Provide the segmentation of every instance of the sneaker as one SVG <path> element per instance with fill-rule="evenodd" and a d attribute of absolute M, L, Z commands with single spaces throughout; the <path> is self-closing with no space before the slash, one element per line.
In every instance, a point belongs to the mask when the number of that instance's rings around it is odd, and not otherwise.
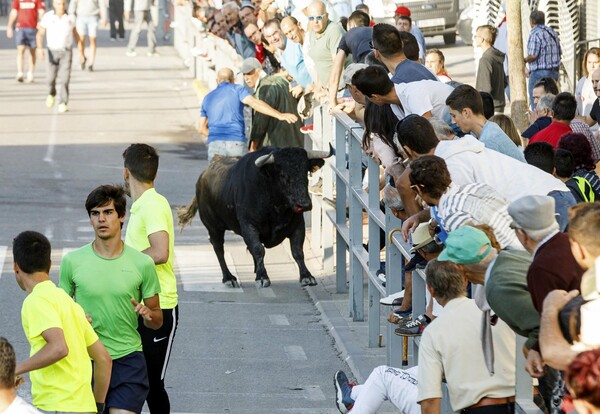
<path fill-rule="evenodd" d="M 395 329 L 395 334 L 401 336 L 420 336 L 425 328 L 432 320 L 426 315 L 420 315 L 414 321 L 409 321 Z"/>
<path fill-rule="evenodd" d="M 60 103 L 58 106 L 58 112 L 60 113 L 64 113 L 69 111 L 68 107 L 66 103 Z"/>
<path fill-rule="evenodd" d="M 400 306 L 402 302 L 402 300 L 404 296 L 405 290 L 402 290 L 402 291 L 394 293 L 386 297 L 380 299 L 380 303 L 381 305 L 392 306 Z"/>
<path fill-rule="evenodd" d="M 398 317 L 402 319 L 405 318 L 410 317 L 410 316 L 412 312 L 412 306 L 410 309 L 403 311 L 397 309 L 392 312 Z"/>
<path fill-rule="evenodd" d="M 147 51 L 146 56 L 151 57 L 157 57 L 161 55 L 155 51 L 151 51 L 153 52 L 148 52 Z"/>
<path fill-rule="evenodd" d="M 28 72 L 27 75 L 26 80 L 24 80 L 28 83 L 32 83 L 34 81 L 34 77 L 32 72 Z"/>
<path fill-rule="evenodd" d="M 18 72 L 17 76 L 16 77 L 17 82 L 23 83 L 22 82 L 24 81 L 24 77 L 22 72 Z"/>
<path fill-rule="evenodd" d="M 400 324 L 404 324 L 410 321 L 411 320 L 411 316 L 409 313 L 408 315 L 404 317 L 400 317 L 395 313 L 392 310 L 388 316 L 387 321 L 393 324 L 399 325 Z"/>
<path fill-rule="evenodd" d="M 351 397 L 351 392 L 352 384 L 348 380 L 346 374 L 342 371 L 337 371 L 334 376 L 334 385 L 336 389 L 336 403 L 337 407 L 342 414 L 348 413 L 353 407 L 354 401 Z"/>
<path fill-rule="evenodd" d="M 48 95 L 46 99 L 46 105 L 48 108 L 52 108 L 54 106 L 55 102 L 55 97 L 51 95 Z"/>
<path fill-rule="evenodd" d="M 111 37 L 110 40 L 111 42 L 115 42 L 116 41 L 116 37 Z"/>
<path fill-rule="evenodd" d="M 383 284 L 385 287 L 386 279 L 386 275 L 384 270 L 379 269 L 379 270 L 376 271 L 376 274 L 378 278 Z"/>
<path fill-rule="evenodd" d="M 88 67 L 88 71 L 91 72 L 93 72 L 94 71 L 93 66 L 94 65 L 89 65 Z"/>
<path fill-rule="evenodd" d="M 129 50 L 126 52 L 126 56 L 133 57 L 137 56 L 137 53 L 133 50 Z"/>
<path fill-rule="evenodd" d="M 308 134 L 313 132 L 314 126 L 314 124 L 309 124 L 311 125 L 307 125 L 300 128 L 300 132 L 304 134 Z"/>
<path fill-rule="evenodd" d="M 83 70 L 84 70 L 86 66 L 87 58 L 84 57 L 83 62 L 82 60 L 80 66 L 82 71 Z"/>

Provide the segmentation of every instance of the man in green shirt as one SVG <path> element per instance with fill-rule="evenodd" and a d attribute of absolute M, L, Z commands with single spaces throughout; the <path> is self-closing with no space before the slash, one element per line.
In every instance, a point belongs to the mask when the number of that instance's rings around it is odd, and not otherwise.
<path fill-rule="evenodd" d="M 127 227 L 125 244 L 147 255 L 153 260 L 160 285 L 160 304 L 162 309 L 163 325 L 159 330 L 149 329 L 139 318 L 138 329 L 142 339 L 143 350 L 148 372 L 150 390 L 147 399 L 149 409 L 152 414 L 168 414 L 170 410 L 170 401 L 164 385 L 164 380 L 178 323 L 178 305 L 177 282 L 173 269 L 174 261 L 174 230 L 172 210 L 167 199 L 155 190 L 154 185 L 159 163 L 159 156 L 154 148 L 145 144 L 132 144 L 123 152 L 124 164 L 124 179 L 133 202 Z"/>
<path fill-rule="evenodd" d="M 38 409 L 52 412 L 75 413 L 95 413 L 103 409 L 111 374 L 111 358 L 86 318 L 83 309 L 51 281 L 48 274 L 51 266 L 51 244 L 45 236 L 33 231 L 26 231 L 19 234 L 13 241 L 14 272 L 17 283 L 28 295 L 23 302 L 21 316 L 24 332 L 31 346 L 30 357 L 16 365 L 16 376 L 29 371 L 32 385 L 33 403 Z M 92 390 L 92 368 L 90 357 L 94 362 L 93 376 L 94 386 Z"/>
<path fill-rule="evenodd" d="M 143 320 L 144 325 L 151 329 L 159 329 L 163 323 L 158 294 L 160 289 L 154 264 L 150 258 L 127 245 L 121 239 L 121 228 L 125 219 L 126 203 L 124 188 L 104 184 L 89 194 L 85 204 L 95 235 L 94 241 L 64 256 L 60 269 L 60 286 L 81 305 L 88 315 L 97 334 L 113 359 L 113 368 L 106 403 L 109 414 L 141 413 L 148 391 L 148 374 L 142 350 L 142 343 L 138 330 L 138 314 Z"/>

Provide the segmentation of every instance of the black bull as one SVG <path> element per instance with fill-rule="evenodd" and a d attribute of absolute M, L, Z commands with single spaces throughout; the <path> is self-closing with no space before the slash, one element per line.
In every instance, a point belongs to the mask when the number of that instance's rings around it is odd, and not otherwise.
<path fill-rule="evenodd" d="M 253 258 L 257 285 L 263 287 L 271 286 L 264 264 L 265 247 L 269 248 L 279 245 L 285 238 L 289 238 L 292 255 L 299 268 L 301 286 L 318 284 L 304 263 L 303 245 L 305 237 L 305 224 L 302 212 L 312 210 L 312 204 L 309 196 L 307 172 L 314 172 L 324 165 L 324 159 L 334 154 L 331 147 L 329 153 L 321 151 L 306 151 L 300 148 L 278 148 L 266 147 L 256 152 L 250 153 L 240 158 L 215 158 L 208 167 L 200 176 L 196 184 L 196 195 L 189 206 L 177 212 L 181 229 L 191 221 L 197 210 L 209 234 L 210 241 L 217 256 L 223 275 L 222 282 L 232 287 L 239 286 L 236 278 L 229 270 L 224 259 L 224 235 L 226 230 L 231 230 L 242 236 Z"/>

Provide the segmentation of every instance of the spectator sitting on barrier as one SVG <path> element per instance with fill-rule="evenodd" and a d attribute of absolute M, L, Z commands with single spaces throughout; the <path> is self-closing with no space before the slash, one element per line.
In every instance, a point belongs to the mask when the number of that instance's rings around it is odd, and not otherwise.
<path fill-rule="evenodd" d="M 442 221 L 436 224 L 441 225 L 446 232 L 452 232 L 466 225 L 487 224 L 493 228 L 501 248 L 508 248 L 522 250 L 522 246 L 510 227 L 511 219 L 507 212 L 508 202 L 492 187 L 483 183 L 473 183 L 461 186 L 453 183 L 445 161 L 441 158 L 434 155 L 425 155 L 411 162 L 410 167 L 410 177 L 411 187 L 429 206 L 437 207 L 437 215 Z M 419 220 L 421 215 L 417 214 L 407 219 L 408 225 L 414 220 Z"/>
<path fill-rule="evenodd" d="M 533 194 L 549 195 L 557 200 L 555 207 L 564 229 L 568 223 L 567 208 L 576 203 L 567 187 L 559 180 L 530 165 L 486 148 L 483 143 L 470 136 L 450 141 L 438 141 L 433 128 L 425 118 L 411 114 L 398 124 L 396 128 L 397 136 L 403 150 L 411 160 L 424 155 L 436 155 L 444 159 L 454 183 L 460 186 L 479 182 L 487 184 L 492 187 L 508 201 L 513 201 L 523 196 Z M 415 200 L 415 193 L 410 187 L 410 180 L 408 174 L 393 177 L 401 196 L 406 210 L 411 216 L 421 210 Z M 403 226 L 403 235 L 406 240 L 410 226 Z M 422 221 L 430 220 L 429 211 L 424 211 L 425 216 Z M 518 182 L 522 185 L 513 185 Z"/>
<path fill-rule="evenodd" d="M 247 105 L 265 116 L 272 117 L 292 124 L 297 122 L 297 115 L 290 113 L 282 113 L 272 107 L 267 103 L 252 96 L 245 87 L 235 84 L 234 73 L 230 68 L 221 68 L 217 74 L 217 88 L 209 93 L 203 100 L 198 131 L 208 138 L 208 158 L 210 162 L 215 155 L 231 157 L 240 157 L 246 153 L 247 147 L 245 134 L 243 106 Z"/>
<path fill-rule="evenodd" d="M 498 125 L 492 122 L 487 120 L 483 114 L 483 105 L 481 97 L 478 91 L 470 85 L 460 85 L 451 92 L 446 100 L 452 120 L 463 132 L 472 134 L 480 140 L 486 147 L 499 152 L 520 161 L 525 162 L 523 154 L 519 151 L 517 147 Z"/>
<path fill-rule="evenodd" d="M 600 203 L 595 203 L 582 203 L 570 209 L 571 217 L 571 223 L 569 229 L 570 248 L 576 261 L 586 272 L 583 277 L 580 290 L 584 300 L 591 300 L 579 310 L 575 309 L 570 311 L 571 315 L 570 320 L 576 321 L 580 320 L 581 325 L 579 337 L 574 339 L 578 339 L 580 343 L 574 346 L 566 340 L 559 325 L 558 313 L 580 293 L 576 290 L 567 291 L 563 289 L 553 291 L 548 294 L 544 300 L 541 324 L 540 343 L 545 362 L 556 369 L 565 370 L 582 348 L 598 348 L 597 329 L 599 297 L 600 287 L 597 282 L 598 278 L 598 257 L 600 257 L 600 240 L 597 235 L 600 230 Z"/>
<path fill-rule="evenodd" d="M 228 27 L 227 36 L 237 53 L 243 58 L 254 57 L 255 55 L 255 51 L 251 42 L 244 33 L 242 23 L 240 22 L 239 15 L 240 8 L 236 2 L 229 2 L 224 4 L 223 3 L 222 11 Z"/>
<path fill-rule="evenodd" d="M 267 75 L 272 75 L 279 71 L 281 67 L 280 63 L 269 48 L 271 47 L 265 39 L 264 39 L 261 31 L 255 23 L 249 23 L 244 29 L 244 33 L 251 41 L 255 48 L 255 57 L 262 65 L 263 69 Z M 272 49 L 276 51 L 276 48 Z"/>
<path fill-rule="evenodd" d="M 576 133 L 564 134 L 558 143 L 558 148 L 566 150 L 572 153 L 574 164 L 574 170 L 572 177 L 576 182 L 580 183 L 580 187 L 586 202 L 600 201 L 600 180 L 595 171 L 596 166 L 592 158 L 592 153 L 591 148 L 587 139 L 584 135 Z"/>
<path fill-rule="evenodd" d="M 370 19 L 368 15 L 360 11 L 355 11 L 348 17 L 348 30 L 342 37 L 337 48 L 337 53 L 334 58 L 333 64 L 328 81 L 329 99 L 329 103 L 331 107 L 337 106 L 338 102 L 337 98 L 340 90 L 340 79 L 345 66 L 347 66 L 348 56 L 352 56 L 352 63 L 363 63 L 365 57 L 371 50 L 370 45 L 372 34 L 372 29 L 369 25 Z"/>
<path fill-rule="evenodd" d="M 494 364 L 496 375 L 490 376 L 485 365 L 480 339 L 481 335 L 480 321 L 482 314 L 472 300 L 465 298 L 466 280 L 454 263 L 433 260 L 426 266 L 426 280 L 428 292 L 444 307 L 444 312 L 424 330 L 419 349 L 418 384 L 415 391 L 414 384 L 417 380 L 412 373 L 386 367 L 376 368 L 363 387 L 351 386 L 345 374 L 339 370 L 335 375 L 336 403 L 341 412 L 375 413 L 383 401 L 388 399 L 404 413 L 415 413 L 418 407 L 411 402 L 416 401 L 421 405 L 421 412 L 441 413 L 442 377 L 446 378 L 452 411 L 473 414 L 478 407 L 486 406 L 486 413 L 511 413 L 514 409 L 515 373 L 515 335 L 502 321 L 493 326 L 493 345 L 498 352 Z M 464 378 L 470 378 L 467 386 Z M 412 380 L 407 381 L 408 374 Z"/>
<path fill-rule="evenodd" d="M 403 44 L 398 30 L 392 25 L 382 23 L 373 26 L 372 45 L 375 54 L 375 58 L 382 62 L 393 75 L 391 79 L 395 84 L 412 82 L 422 80 L 429 80 L 438 81 L 437 77 L 429 70 L 424 66 L 407 58 L 403 51 Z"/>
<path fill-rule="evenodd" d="M 287 73 L 293 80 L 291 92 L 294 97 L 298 98 L 302 95 L 311 93 L 314 86 L 313 81 L 306 67 L 301 45 L 288 40 L 284 35 L 281 29 L 279 19 L 272 19 L 265 22 L 262 30 L 264 38 L 276 49 L 276 56 L 281 62 L 282 67 L 287 71 Z"/>
<path fill-rule="evenodd" d="M 518 130 L 516 126 L 510 117 L 504 114 L 499 114 L 492 116 L 489 120 L 497 124 L 503 131 L 515 144 L 522 152 L 523 149 L 523 145 L 521 137 Z"/>
<path fill-rule="evenodd" d="M 254 114 L 250 139 L 250 152 L 269 145 L 277 147 L 304 147 L 304 138 L 300 131 L 301 122 L 298 118 L 297 107 L 297 102 L 291 93 L 288 81 L 281 76 L 267 76 L 257 58 L 248 58 L 243 61 L 240 70 L 248 87 L 254 91 L 253 96 L 258 99 L 268 104 L 276 110 L 285 113 L 289 124 L 275 122 L 272 118 L 259 113 Z"/>
<path fill-rule="evenodd" d="M 406 116 L 414 114 L 427 118 L 434 117 L 449 121 L 448 110 L 446 104 L 446 100 L 453 90 L 451 86 L 433 80 L 423 80 L 407 83 L 395 84 L 391 81 L 386 72 L 382 67 L 375 65 L 357 71 L 352 78 L 352 82 L 369 100 L 378 105 L 390 104 L 398 119 L 402 119 Z"/>

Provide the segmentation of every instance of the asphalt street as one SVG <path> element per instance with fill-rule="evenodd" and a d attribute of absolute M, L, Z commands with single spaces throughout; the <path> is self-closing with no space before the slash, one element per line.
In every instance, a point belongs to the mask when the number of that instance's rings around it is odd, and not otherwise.
<path fill-rule="evenodd" d="M 0 277 L 0 335 L 8 338 L 16 348 L 19 360 L 25 358 L 30 350 L 20 325 L 20 307 L 25 296 L 13 279 L 11 241 L 22 230 L 38 230 L 50 238 L 53 248 L 52 280 L 56 281 L 63 253 L 92 241 L 93 235 L 84 206 L 86 195 L 99 184 L 122 183 L 122 152 L 130 143 L 143 142 L 157 146 L 161 157 L 156 187 L 170 202 L 174 209 L 191 201 L 197 176 L 207 165 L 206 148 L 195 131 L 198 105 L 189 73 L 171 47 L 159 44 L 160 57 L 146 57 L 144 47 L 138 47 L 138 57 L 126 57 L 124 42 L 109 42 L 107 30 L 100 31 L 98 56 L 94 72 L 80 71 L 78 58 L 74 56 L 69 113 L 59 114 L 55 108 L 46 109 L 45 62 L 39 62 L 33 84 L 20 84 L 15 81 L 15 50 L 5 34 L 6 18 L 0 18 Z M 309 264 L 320 283 L 319 287 L 303 289 L 298 282 L 297 268 L 288 252 L 287 243 L 267 252 L 266 263 L 273 285 L 265 289 L 255 289 L 251 256 L 238 236 L 228 234 L 226 245 L 229 260 L 242 282 L 242 289 L 223 289 L 215 258 L 200 220 L 196 217 L 192 225 L 175 237 L 180 301 L 180 322 L 166 381 L 174 413 L 336 413 L 332 375 L 339 368 L 350 372 L 343 346 L 336 344 L 331 333 L 331 318 L 321 312 L 325 300 L 329 300 L 344 324 L 348 322 L 343 295 L 336 295 L 331 275 L 319 274 L 319 262 L 309 255 Z M 457 80 L 469 83 L 472 48 L 455 47 L 456 63 L 446 65 Z M 360 351 L 371 368 L 385 362 L 385 349 L 366 349 L 365 345 Z M 366 342 L 365 324 L 357 324 L 347 329 L 362 335 L 362 343 Z M 28 398 L 28 385 L 19 391 Z M 363 379 L 368 372 L 355 373 Z"/>

